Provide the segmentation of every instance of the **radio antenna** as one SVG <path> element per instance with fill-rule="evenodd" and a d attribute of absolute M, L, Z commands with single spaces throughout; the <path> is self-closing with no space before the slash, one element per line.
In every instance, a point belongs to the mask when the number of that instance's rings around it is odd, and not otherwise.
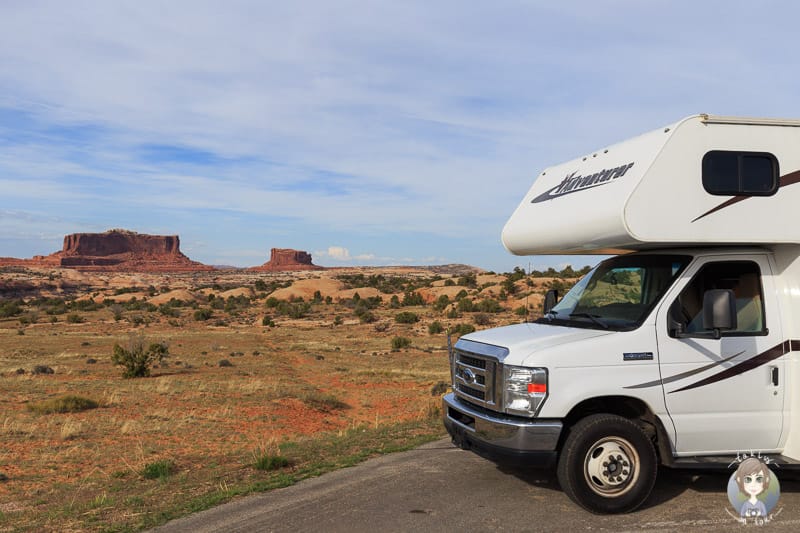
<path fill-rule="evenodd" d="M 531 274 L 531 263 L 529 260 L 528 271 L 526 281 L 526 288 L 525 311 L 525 323 L 529 322 L 529 305 L 528 301 L 530 292 L 530 287 L 527 286 L 527 283 Z"/>

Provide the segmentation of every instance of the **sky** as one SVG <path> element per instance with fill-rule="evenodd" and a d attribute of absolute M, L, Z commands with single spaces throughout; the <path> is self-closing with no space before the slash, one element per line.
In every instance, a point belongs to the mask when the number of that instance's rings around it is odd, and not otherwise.
<path fill-rule="evenodd" d="M 73 1 L 1 0 L 0 5 L 0 256 L 29 257 L 60 251 L 65 234 L 123 228 L 143 233 L 181 236 L 181 250 L 192 259 L 214 265 L 253 266 L 267 262 L 271 247 L 305 250 L 321 266 L 467 264 L 495 271 L 593 264 L 598 257 L 512 256 L 499 241 L 502 227 L 542 169 L 697 113 L 800 118 L 800 46 L 795 36 L 800 4 L 788 1 L 619 0 L 571 1 L 262 0 Z"/>

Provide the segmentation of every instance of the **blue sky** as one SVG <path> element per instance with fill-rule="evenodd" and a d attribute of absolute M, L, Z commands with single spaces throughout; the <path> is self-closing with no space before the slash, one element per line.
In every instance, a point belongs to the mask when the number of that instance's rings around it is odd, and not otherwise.
<path fill-rule="evenodd" d="M 466 263 L 495 271 L 590 263 L 596 258 L 514 257 L 502 248 L 499 231 L 542 168 L 699 112 L 747 116 L 800 117 L 800 82 L 796 28 L 800 7 L 794 2 L 692 1 L 307 1 L 27 1 L 0 3 L 0 256 L 28 257 L 60 250 L 64 234 L 124 228 L 146 233 L 180 235 L 184 253 L 207 264 L 251 266 L 266 262 L 271 247 L 291 247 L 311 252 L 315 263 L 326 266 Z"/>

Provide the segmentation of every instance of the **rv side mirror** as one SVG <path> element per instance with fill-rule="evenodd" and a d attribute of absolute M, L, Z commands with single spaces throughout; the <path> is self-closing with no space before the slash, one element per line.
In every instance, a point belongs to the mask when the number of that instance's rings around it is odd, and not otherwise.
<path fill-rule="evenodd" d="M 554 289 L 551 289 L 546 292 L 544 299 L 543 308 L 544 314 L 549 313 L 556 304 L 558 300 L 558 291 Z"/>
<path fill-rule="evenodd" d="M 686 325 L 683 319 L 683 315 L 681 310 L 682 306 L 681 302 L 679 300 L 675 300 L 669 309 L 668 316 L 668 327 L 669 335 L 676 338 L 684 338 L 686 330 Z"/>
<path fill-rule="evenodd" d="M 703 303 L 703 323 L 704 329 L 713 331 L 716 339 L 719 337 L 719 331 L 737 330 L 737 317 L 734 294 L 732 290 L 726 289 L 714 289 L 705 292 Z"/>

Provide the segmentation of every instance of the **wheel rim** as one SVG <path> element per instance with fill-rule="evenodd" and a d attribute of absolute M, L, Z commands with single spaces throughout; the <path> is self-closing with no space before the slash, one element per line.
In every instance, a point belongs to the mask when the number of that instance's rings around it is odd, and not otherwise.
<path fill-rule="evenodd" d="M 620 437 L 604 437 L 593 444 L 588 450 L 584 464 L 584 476 L 589 487 L 596 493 L 605 497 L 617 497 L 629 491 L 639 477 L 639 456 L 634 446 L 628 441 Z"/>

